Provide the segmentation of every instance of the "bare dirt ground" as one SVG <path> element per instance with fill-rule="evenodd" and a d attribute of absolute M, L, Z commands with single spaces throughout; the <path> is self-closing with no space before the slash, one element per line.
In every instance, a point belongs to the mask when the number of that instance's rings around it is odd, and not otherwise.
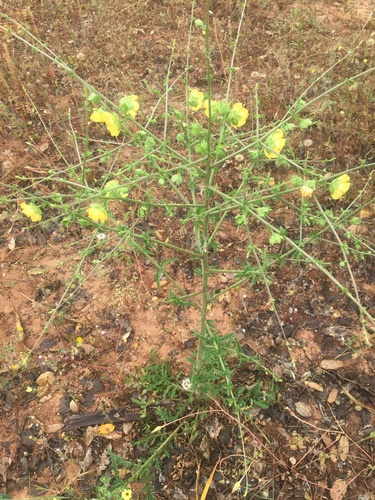
<path fill-rule="evenodd" d="M 181 309 L 168 303 L 170 284 L 156 285 L 157 276 L 150 262 L 124 249 L 120 256 L 95 264 L 111 246 L 98 247 L 88 259 L 81 258 L 92 236 L 89 228 L 62 225 L 58 218 L 47 224 L 26 223 L 16 203 L 1 205 L 0 226 L 0 496 L 14 498 L 48 495 L 64 498 L 94 498 L 99 475 L 112 475 L 105 448 L 135 461 L 145 450 L 133 443 L 146 431 L 139 422 L 118 423 L 114 440 L 103 436 L 87 437 L 87 422 L 69 426 L 72 416 L 94 411 L 126 408 L 137 418 L 141 411 L 129 399 L 135 395 L 130 378 L 148 364 L 152 348 L 157 350 L 159 359 L 169 359 L 173 374 L 189 375 L 190 365 L 186 359 L 194 349 L 198 316 L 195 310 Z M 335 290 L 332 284 L 311 265 L 287 265 L 273 270 L 272 289 L 288 340 L 289 351 L 262 287 L 234 289 L 222 296 L 211 312 L 222 334 L 234 331 L 245 351 L 261 355 L 266 365 L 283 380 L 275 404 L 259 412 L 248 425 L 251 439 L 246 443 L 252 489 L 246 498 L 374 500 L 374 440 L 368 437 L 375 431 L 375 360 L 373 348 L 365 345 L 357 308 Z M 15 0 L 0 2 L 1 11 L 18 21 L 75 69 L 76 73 L 115 102 L 121 93 L 138 94 L 145 109 L 152 108 L 156 90 L 161 90 L 171 56 L 171 41 L 176 39 L 170 79 L 177 78 L 184 69 L 191 5 L 186 0 L 94 1 Z M 252 115 L 254 86 L 257 82 L 264 121 L 277 120 L 309 84 L 341 56 L 357 47 L 353 54 L 321 81 L 325 87 L 374 65 L 375 22 L 373 1 L 254 1 L 248 6 L 236 59 L 233 98 L 246 104 Z M 16 184 L 65 167 L 51 140 L 52 136 L 72 164 L 78 162 L 70 132 L 84 129 L 83 89 L 65 73 L 8 34 L 0 32 L 1 183 Z M 240 473 L 237 458 L 239 451 L 238 426 L 222 412 L 205 420 L 193 448 L 181 440 L 161 463 L 160 471 L 150 478 L 157 498 L 197 499 L 218 458 L 222 458 L 207 499 L 241 498 L 241 492 L 231 493 Z M 374 76 L 370 76 L 353 88 L 336 94 L 315 105 L 316 127 L 302 133 L 294 149 L 297 157 L 314 159 L 333 158 L 332 172 L 355 166 L 362 159 L 374 162 Z M 230 50 L 241 10 L 239 1 L 212 1 L 214 96 L 221 99 L 227 82 Z M 240 268 L 247 254 L 237 229 L 227 224 L 220 236 L 221 250 L 215 257 L 220 267 Z M 375 315 L 375 255 L 352 264 L 362 304 Z M 201 34 L 193 31 L 190 86 L 205 88 L 205 70 Z M 199 282 L 187 257 L 169 270 L 188 294 L 198 290 Z M 153 215 L 146 223 L 165 238 L 171 235 L 181 241 L 187 237 L 162 216 Z M 322 242 L 315 252 L 333 262 L 340 260 L 340 250 Z M 364 235 L 374 244 L 374 214 L 370 210 L 360 225 Z M 298 232 L 285 206 L 279 206 L 278 220 Z M 223 272 L 212 284 L 216 291 L 223 289 L 231 278 Z M 253 235 L 257 245 L 267 241 L 267 235 L 254 223 Z M 184 102 L 184 84 L 174 89 L 172 99 Z M 237 380 L 246 386 L 252 370 L 246 367 Z M 225 182 L 235 182 L 235 171 L 223 173 Z M 296 364 L 297 378 L 290 377 L 291 356 Z M 371 174 L 368 168 L 354 181 L 359 184 Z M 91 149 L 101 132 L 92 129 Z M 367 334 L 373 343 L 374 326 L 369 325 Z M 194 16 L 204 18 L 204 10 L 199 6 Z M 53 308 L 59 309 L 46 330 Z M 53 185 L 46 183 L 45 192 L 53 191 Z M 338 206 L 350 205 L 350 196 Z M 349 280 L 342 269 L 341 282 Z M 340 363 L 325 365 L 323 359 Z M 274 166 L 274 177 L 282 174 Z M 98 172 L 108 166 L 97 164 Z"/>

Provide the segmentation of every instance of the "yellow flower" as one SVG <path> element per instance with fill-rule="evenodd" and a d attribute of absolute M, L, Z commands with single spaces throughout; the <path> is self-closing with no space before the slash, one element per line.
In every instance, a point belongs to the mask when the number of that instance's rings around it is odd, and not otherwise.
<path fill-rule="evenodd" d="M 115 430 L 115 426 L 111 423 L 107 423 L 99 426 L 98 431 L 99 434 L 102 435 L 106 435 L 110 434 Z"/>
<path fill-rule="evenodd" d="M 310 187 L 305 185 L 303 185 L 300 189 L 301 196 L 304 197 L 311 197 L 314 190 Z"/>
<path fill-rule="evenodd" d="M 345 174 L 344 174 L 339 177 L 333 180 L 330 185 L 329 189 L 331 196 L 334 200 L 336 200 L 342 197 L 349 189 L 351 184 L 349 175 Z"/>
<path fill-rule="evenodd" d="M 274 159 L 278 157 L 280 152 L 285 147 L 286 139 L 283 130 L 277 129 L 272 135 L 267 138 L 266 143 L 266 147 L 264 150 L 266 157 L 270 159 Z"/>
<path fill-rule="evenodd" d="M 105 123 L 112 137 L 117 137 L 121 130 L 121 124 L 119 116 L 115 113 L 111 113 L 102 109 L 97 109 L 91 114 L 90 120 L 97 123 Z"/>
<path fill-rule="evenodd" d="M 37 222 L 41 220 L 42 218 L 42 213 L 39 207 L 38 208 L 35 204 L 31 203 L 22 202 L 20 205 L 23 213 L 33 221 L 31 222 Z"/>
<path fill-rule="evenodd" d="M 129 95 L 131 96 L 126 96 L 120 99 L 119 105 L 123 114 L 130 116 L 134 120 L 139 109 L 139 105 L 138 101 L 139 97 L 136 95 Z"/>
<path fill-rule="evenodd" d="M 131 500 L 132 496 L 132 490 L 130 489 L 124 489 L 121 494 L 121 498 L 124 500 Z"/>
<path fill-rule="evenodd" d="M 115 198 L 119 196 L 124 199 L 128 197 L 129 196 L 128 189 L 127 187 L 119 187 L 119 182 L 116 180 L 111 180 L 106 183 L 104 187 L 105 195 L 105 197 L 110 198 Z"/>
<path fill-rule="evenodd" d="M 95 205 L 91 205 L 86 211 L 88 215 L 89 218 L 95 222 L 99 222 L 103 223 L 107 221 L 108 220 L 108 216 L 106 211 L 104 207 L 100 205 L 96 204 Z"/>
<path fill-rule="evenodd" d="M 243 107 L 242 103 L 235 103 L 232 107 L 231 111 L 229 115 L 229 121 L 234 128 L 237 128 L 243 126 L 246 122 L 247 119 L 249 115 L 249 113 L 247 109 Z"/>
<path fill-rule="evenodd" d="M 192 89 L 189 96 L 189 104 L 190 108 L 194 111 L 197 111 L 203 107 L 204 100 L 204 96 L 203 92 L 202 92 L 197 89 Z"/>
<path fill-rule="evenodd" d="M 77 337 L 76 339 L 76 343 L 77 347 L 80 347 L 83 343 L 83 338 L 81 337 Z"/>

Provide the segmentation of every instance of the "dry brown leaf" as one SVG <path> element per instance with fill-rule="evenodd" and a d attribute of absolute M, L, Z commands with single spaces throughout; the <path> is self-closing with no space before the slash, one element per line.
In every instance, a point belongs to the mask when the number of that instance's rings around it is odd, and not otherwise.
<path fill-rule="evenodd" d="M 342 500 L 347 490 L 347 485 L 345 481 L 341 479 L 339 479 L 335 481 L 330 490 L 330 496 L 331 500 Z"/>
<path fill-rule="evenodd" d="M 323 360 L 322 360 L 320 365 L 322 369 L 329 370 L 337 370 L 343 367 L 344 365 L 343 361 L 339 360 L 331 359 L 333 360 L 327 359 Z"/>
<path fill-rule="evenodd" d="M 223 428 L 223 426 L 222 426 L 217 418 L 214 418 L 213 422 L 209 423 L 206 427 L 206 429 L 211 439 L 215 439 L 216 440 L 220 433 Z"/>
<path fill-rule="evenodd" d="M 312 413 L 311 407 L 307 404 L 300 401 L 296 403 L 296 411 L 302 416 L 306 418 L 311 417 Z"/>
<path fill-rule="evenodd" d="M 366 235 L 368 231 L 365 225 L 359 224 L 361 225 L 352 225 L 348 226 L 347 230 L 352 234 L 360 236 Z"/>
<path fill-rule="evenodd" d="M 334 445 L 335 441 L 332 440 L 329 435 L 326 434 L 322 436 L 322 440 L 326 447 L 328 448 L 329 452 L 329 458 L 332 463 L 336 463 L 337 461 L 337 448 L 331 445 Z"/>
<path fill-rule="evenodd" d="M 52 371 L 48 371 L 43 373 L 37 378 L 36 382 L 38 386 L 37 393 L 39 398 L 41 398 L 39 402 L 46 402 L 49 398 L 47 400 L 47 395 L 49 395 L 51 388 L 51 387 L 55 382 L 55 376 Z"/>
<path fill-rule="evenodd" d="M 334 443 L 334 442 L 328 434 L 324 434 L 323 436 L 322 434 L 322 440 L 326 447 L 329 447 L 333 445 Z"/>
<path fill-rule="evenodd" d="M 45 142 L 41 144 L 36 148 L 38 148 L 40 152 L 45 152 L 49 147 L 49 143 L 47 142 Z"/>
<path fill-rule="evenodd" d="M 47 371 L 43 373 L 37 378 L 36 382 L 39 386 L 52 385 L 53 385 L 55 381 L 55 377 L 54 373 L 50 371 Z"/>
<path fill-rule="evenodd" d="M 359 215 L 360 218 L 363 219 L 370 218 L 374 218 L 375 216 L 375 212 L 371 209 L 365 208 L 367 209 L 364 209 L 360 210 Z"/>
<path fill-rule="evenodd" d="M 200 499 L 201 500 L 205 500 L 206 498 L 212 482 L 216 469 L 219 463 L 219 460 L 214 466 L 213 470 L 212 470 L 210 475 L 205 486 L 201 496 Z"/>
<path fill-rule="evenodd" d="M 52 398 L 52 395 L 50 394 L 46 395 L 45 395 L 41 397 L 40 397 L 39 401 L 40 403 L 44 403 L 48 401 Z M 38 398 L 40 395 L 38 390 L 38 392 Z"/>
<path fill-rule="evenodd" d="M 349 453 L 349 441 L 347 436 L 346 435 L 342 435 L 340 438 L 338 445 L 339 451 L 339 456 L 342 461 L 346 461 L 347 458 Z"/>
<path fill-rule="evenodd" d="M 101 436 L 104 437 L 105 439 L 114 440 L 118 440 L 122 438 L 123 436 L 121 432 L 114 432 Z"/>
<path fill-rule="evenodd" d="M 43 429 L 45 434 L 52 434 L 57 432 L 61 430 L 64 426 L 64 424 L 62 423 L 57 423 L 55 424 L 51 424 L 45 425 Z"/>
<path fill-rule="evenodd" d="M 98 428 L 93 426 L 89 426 L 86 428 L 85 435 L 85 444 L 87 448 L 88 448 L 93 440 L 97 435 L 98 434 L 97 429 Z"/>
<path fill-rule="evenodd" d="M 84 350 L 85 354 L 89 355 L 93 353 L 95 351 L 95 347 L 90 344 L 84 343 L 80 345 L 80 348 Z"/>

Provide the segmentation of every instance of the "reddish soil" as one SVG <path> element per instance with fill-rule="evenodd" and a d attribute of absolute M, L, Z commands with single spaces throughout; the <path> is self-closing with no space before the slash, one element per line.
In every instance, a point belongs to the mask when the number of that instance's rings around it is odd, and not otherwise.
<path fill-rule="evenodd" d="M 136 420 L 142 409 L 133 400 L 141 395 L 132 381 L 149 363 L 154 348 L 159 360 L 169 359 L 171 372 L 179 382 L 192 368 L 187 359 L 197 347 L 194 333 L 199 327 L 198 309 L 178 307 L 167 302 L 172 286 L 162 280 L 158 288 L 157 274 L 149 260 L 124 247 L 117 257 L 104 258 L 116 242 L 100 241 L 88 258 L 83 256 L 94 233 L 74 223 L 67 227 L 53 213 L 48 223 L 33 224 L 22 216 L 18 203 L 2 199 L 0 207 L 0 498 L 30 498 L 43 495 L 59 498 L 97 498 L 98 477 L 113 475 L 106 448 L 133 462 L 146 457 L 143 447 L 134 443 L 163 421 L 155 413 L 144 417 L 147 426 Z M 245 475 L 251 487 L 246 498 L 374 500 L 375 360 L 373 346 L 366 344 L 357 306 L 343 296 L 314 265 L 289 262 L 270 268 L 272 293 L 283 328 L 282 332 L 263 285 L 236 287 L 219 297 L 210 314 L 222 335 L 234 332 L 245 354 L 262 356 L 264 365 L 281 379 L 274 405 L 253 411 L 252 418 L 242 422 L 246 437 L 243 451 L 238 423 L 216 400 L 206 420 L 199 422 L 198 436 L 192 445 L 188 436 L 179 436 L 171 452 L 161 458 L 159 470 L 149 479 L 157 499 L 199 499 L 215 464 L 219 462 L 207 499 L 243 498 L 243 491 L 232 492 L 235 484 Z M 1 11 L 15 19 L 66 61 L 84 79 L 116 102 L 121 93 L 138 93 L 146 114 L 151 112 L 156 99 L 154 91 L 162 89 L 171 54 L 171 40 L 176 39 L 170 79 L 179 78 L 184 71 L 191 5 L 188 0 L 61 2 L 16 0 L 1 3 Z M 339 58 L 354 50 L 335 70 L 324 77 L 319 91 L 374 65 L 375 22 L 373 1 L 254 1 L 247 9 L 236 59 L 232 98 L 246 103 L 252 117 L 254 85 L 259 83 L 259 98 L 265 123 L 280 119 L 305 88 Z M 84 134 L 82 87 L 61 70 L 4 31 L 0 31 L 0 95 L 0 161 L 1 189 L 9 200 L 14 200 L 13 184 L 21 188 L 36 177 L 67 168 L 52 141 L 62 146 L 64 158 L 74 165 L 77 161 L 71 130 Z M 295 156 L 317 162 L 331 157 L 330 172 L 353 168 L 363 159 L 370 165 L 353 179 L 359 188 L 370 178 L 365 196 L 368 210 L 359 227 L 370 248 L 374 249 L 374 202 L 372 178 L 374 157 L 374 76 L 359 82 L 314 104 L 314 129 L 297 132 L 294 147 Z M 239 1 L 212 1 L 214 98 L 224 97 L 231 49 L 241 10 Z M 220 250 L 210 258 L 223 271 L 210 280 L 211 289 L 220 292 L 234 279 L 225 269 L 240 269 L 246 262 L 246 236 L 228 219 L 218 235 Z M 375 317 L 375 253 L 362 260 L 353 258 L 351 264 L 362 305 Z M 123 408 L 130 412 L 129 422 L 116 422 L 116 436 L 103 437 L 85 423 L 68 426 L 78 415 Z M 189 229 L 155 212 L 145 222 L 159 237 L 181 244 L 189 238 Z M 200 282 L 190 258 L 180 257 L 166 269 L 188 294 L 199 290 Z M 201 33 L 192 32 L 190 86 L 205 88 L 205 70 Z M 338 264 L 342 253 L 328 238 L 311 250 L 317 258 Z M 247 365 L 235 371 L 235 383 L 249 391 L 256 376 L 269 382 L 265 374 Z M 298 233 L 300 227 L 281 202 L 272 221 Z M 255 221 L 251 229 L 254 243 L 261 248 L 267 245 L 269 236 Z M 324 198 L 325 207 L 338 211 L 354 202 L 355 193 L 336 205 Z M 184 84 L 176 84 L 171 97 L 177 108 L 184 100 Z M 236 170 L 223 171 L 220 187 L 236 184 Z M 337 280 L 351 286 L 345 269 L 336 268 Z M 133 498 L 145 498 L 141 483 L 134 483 Z M 373 345 L 375 325 L 369 322 L 365 334 Z M 103 132 L 92 126 L 92 150 Z M 273 178 L 286 178 L 288 174 L 271 165 Z M 177 258 L 170 250 L 159 253 L 159 259 Z M 48 181 L 40 186 L 47 195 L 55 189 Z M 203 9 L 198 6 L 195 17 L 205 18 Z M 324 360 L 341 362 L 325 368 Z M 97 173 L 110 167 L 97 163 Z M 12 24 L 4 18 L 0 24 L 8 28 Z M 247 130 L 256 128 L 250 117 Z M 132 153 L 124 148 L 122 160 Z M 243 452 L 248 458 L 244 472 Z"/>

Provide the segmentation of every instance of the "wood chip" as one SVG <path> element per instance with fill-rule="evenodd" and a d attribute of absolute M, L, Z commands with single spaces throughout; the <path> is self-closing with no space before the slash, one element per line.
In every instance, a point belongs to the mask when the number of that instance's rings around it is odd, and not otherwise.
<path fill-rule="evenodd" d="M 70 409 L 73 413 L 77 413 L 79 410 L 78 406 L 74 400 L 71 400 L 69 406 Z"/>
<path fill-rule="evenodd" d="M 310 381 L 304 381 L 305 385 L 310 388 L 319 392 L 323 392 L 324 390 L 323 386 L 320 385 L 320 384 Z"/>
<path fill-rule="evenodd" d="M 320 365 L 321 368 L 327 370 L 337 370 L 343 367 L 344 365 L 343 361 L 334 359 L 330 360 L 329 359 L 325 359 L 324 361 L 323 359 Z"/>
<path fill-rule="evenodd" d="M 327 401 L 330 404 L 334 403 L 336 401 L 338 394 L 338 390 L 335 388 L 331 390 L 328 396 Z"/>
<path fill-rule="evenodd" d="M 342 461 L 346 461 L 347 458 L 349 453 L 349 441 L 347 436 L 346 435 L 342 435 L 340 438 L 338 445 L 339 451 L 339 456 Z"/>

